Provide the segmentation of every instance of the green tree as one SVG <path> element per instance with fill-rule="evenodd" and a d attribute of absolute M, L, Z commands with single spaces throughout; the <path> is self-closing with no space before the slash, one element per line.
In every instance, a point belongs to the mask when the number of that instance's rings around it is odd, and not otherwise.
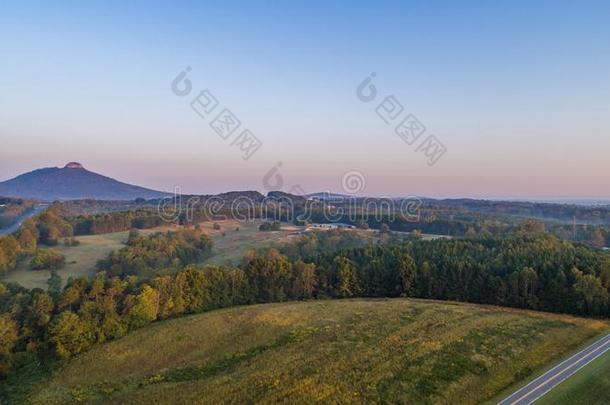
<path fill-rule="evenodd" d="M 536 272 L 533 268 L 529 267 L 524 267 L 519 273 L 519 283 L 520 295 L 524 304 L 526 307 L 536 309 L 537 307 L 537 302 L 536 291 L 538 287 L 538 276 Z"/>
<path fill-rule="evenodd" d="M 610 290 L 610 260 L 606 260 L 603 264 L 600 273 L 600 279 L 602 283 L 602 284 L 606 289 Z"/>
<path fill-rule="evenodd" d="M 357 295 L 361 292 L 361 288 L 356 270 L 356 267 L 352 261 L 347 258 L 339 255 L 334 261 L 335 270 L 337 275 L 336 295 L 340 297 L 351 297 Z"/>
<path fill-rule="evenodd" d="M 413 258 L 408 254 L 404 254 L 401 258 L 399 262 L 399 270 L 401 285 L 402 295 L 409 297 L 415 294 L 417 275 L 417 267 L 415 262 Z"/>
<path fill-rule="evenodd" d="M 434 283 L 434 269 L 429 261 L 425 261 L 421 264 L 417 282 L 417 296 L 425 298 L 436 298 L 433 293 Z"/>
<path fill-rule="evenodd" d="M 62 254 L 57 251 L 53 249 L 37 249 L 35 254 L 30 263 L 31 270 L 38 270 L 57 269 L 61 268 L 65 266 L 65 258 Z"/>
<path fill-rule="evenodd" d="M 577 272 L 576 277 L 577 281 L 574 285 L 575 292 L 582 298 L 584 306 L 583 310 L 585 314 L 589 314 L 598 315 L 606 313 L 608 305 L 608 290 L 601 284 L 601 280 L 590 274 L 584 274 L 581 272 Z"/>
<path fill-rule="evenodd" d="M 210 303 L 209 290 L 209 284 L 204 274 L 195 266 L 189 265 L 182 271 L 177 274 L 175 278 L 175 287 L 173 290 L 173 300 L 177 310 L 186 313 L 196 313 L 201 312 L 207 309 Z"/>
<path fill-rule="evenodd" d="M 527 219 L 521 223 L 517 229 L 517 233 L 526 236 L 538 236 L 545 233 L 545 226 L 542 222 L 532 219 Z"/>
<path fill-rule="evenodd" d="M 176 283 L 174 283 L 174 279 L 169 275 L 163 275 L 152 280 L 152 285 L 159 294 L 159 304 L 158 317 L 161 319 L 165 319 L 183 313 L 184 308 L 178 309 L 174 300 L 176 287 Z"/>
<path fill-rule="evenodd" d="M 12 350 L 18 340 L 18 324 L 7 314 L 2 314 L 0 317 L 0 375 L 5 375 L 11 368 L 13 359 Z"/>
<path fill-rule="evenodd" d="M 3 254 L 0 258 L 0 269 L 5 271 L 14 267 L 19 254 L 21 252 L 21 248 L 18 241 L 12 236 L 7 236 L 3 237 L 0 237 L 0 252 L 3 252 Z"/>
<path fill-rule="evenodd" d="M 76 309 L 83 300 L 85 295 L 85 291 L 87 284 L 87 280 L 83 278 L 78 278 L 76 279 L 69 279 L 68 284 L 64 289 L 59 299 L 58 306 L 59 310 L 72 310 Z"/>
<path fill-rule="evenodd" d="M 252 290 L 252 298 L 257 302 L 275 302 L 284 300 L 290 287 L 291 268 L 285 256 L 281 255 L 277 250 L 272 249 L 264 256 L 260 255 L 256 255 L 246 263 L 244 270 Z"/>
<path fill-rule="evenodd" d="M 36 250 L 37 244 L 37 233 L 34 232 L 34 230 L 27 228 L 22 228 L 19 235 L 19 243 L 23 251 L 28 252 L 32 252 Z"/>
<path fill-rule="evenodd" d="M 94 334 L 92 329 L 88 323 L 80 319 L 78 315 L 70 311 L 64 311 L 53 321 L 49 328 L 49 339 L 54 348 L 56 353 L 62 358 L 66 359 L 76 354 L 83 352 L 91 346 L 94 340 Z"/>
<path fill-rule="evenodd" d="M 31 322 L 38 327 L 43 327 L 47 325 L 51 319 L 51 316 L 54 310 L 54 303 L 52 297 L 46 292 L 35 292 L 29 310 L 31 314 Z"/>
<path fill-rule="evenodd" d="M 9 270 L 10 266 L 10 263 L 9 258 L 7 254 L 2 247 L 1 245 L 0 247 L 0 275 L 5 272 Z"/>
<path fill-rule="evenodd" d="M 293 297 L 299 299 L 308 299 L 313 298 L 314 292 L 317 284 L 316 267 L 314 264 L 307 264 L 299 260 L 293 265 L 292 294 Z"/>
<path fill-rule="evenodd" d="M 49 279 L 47 281 L 48 290 L 51 296 L 56 300 L 60 298 L 62 287 L 62 279 L 58 274 L 56 269 L 52 269 Z"/>
<path fill-rule="evenodd" d="M 58 212 L 60 208 L 58 205 L 54 205 L 39 216 L 37 224 L 40 242 L 49 246 L 55 246 L 58 244 L 58 240 L 63 237 L 73 237 L 73 228 L 67 221 L 60 216 Z"/>
<path fill-rule="evenodd" d="M 136 296 L 131 295 L 127 297 L 126 307 L 127 305 L 126 314 L 129 318 L 130 325 L 137 328 L 145 325 L 157 319 L 159 311 L 159 292 L 148 285 L 144 285 L 140 293 Z"/>

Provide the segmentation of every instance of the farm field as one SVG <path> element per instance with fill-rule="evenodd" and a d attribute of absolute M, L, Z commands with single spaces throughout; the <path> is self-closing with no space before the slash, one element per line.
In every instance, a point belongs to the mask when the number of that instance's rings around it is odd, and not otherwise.
<path fill-rule="evenodd" d="M 537 401 L 537 404 L 544 405 L 568 405 L 573 404 L 604 405 L 610 403 L 610 352 L 607 352 L 601 356 Z"/>
<path fill-rule="evenodd" d="M 607 322 L 556 315 L 470 304 L 404 299 L 369 300 L 355 299 L 283 303 L 232 308 L 158 323 L 136 331 L 121 339 L 100 346 L 72 360 L 35 389 L 30 398 L 34 404 L 58 404 L 91 401 L 103 403 L 301 403 L 324 402 L 355 403 L 480 403 L 517 381 L 521 380 L 607 328 Z"/>

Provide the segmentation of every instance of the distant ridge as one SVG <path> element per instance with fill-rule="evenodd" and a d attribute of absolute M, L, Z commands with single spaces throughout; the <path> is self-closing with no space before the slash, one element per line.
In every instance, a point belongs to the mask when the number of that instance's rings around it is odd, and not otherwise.
<path fill-rule="evenodd" d="M 79 162 L 70 162 L 62 168 L 56 167 L 44 168 L 20 175 L 12 179 L 0 183 L 0 196 L 36 199 L 45 201 L 87 199 L 108 200 L 134 200 L 138 198 L 151 199 L 162 198 L 170 194 L 120 182 L 111 178 L 87 170 Z"/>

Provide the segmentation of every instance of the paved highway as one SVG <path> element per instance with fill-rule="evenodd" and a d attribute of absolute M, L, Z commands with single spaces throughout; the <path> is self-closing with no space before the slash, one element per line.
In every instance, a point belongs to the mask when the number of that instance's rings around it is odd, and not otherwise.
<path fill-rule="evenodd" d="M 531 404 L 594 360 L 610 349 L 610 333 L 583 350 L 564 361 L 499 403 L 498 405 L 526 405 Z"/>
<path fill-rule="evenodd" d="M 22 216 L 18 218 L 18 219 L 14 224 L 9 227 L 4 229 L 0 229 L 0 236 L 9 235 L 17 231 L 21 226 L 23 222 L 31 217 L 40 213 L 48 208 L 48 205 L 37 205 L 33 210 Z"/>

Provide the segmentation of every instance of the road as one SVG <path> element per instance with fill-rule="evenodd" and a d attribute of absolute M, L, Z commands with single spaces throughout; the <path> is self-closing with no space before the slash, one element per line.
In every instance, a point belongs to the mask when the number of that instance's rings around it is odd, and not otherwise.
<path fill-rule="evenodd" d="M 4 229 L 0 229 L 0 236 L 4 236 L 9 235 L 15 232 L 20 228 L 22 223 L 33 216 L 38 214 L 47 209 L 49 205 L 37 205 L 33 210 L 22 216 L 18 218 L 14 224 L 9 227 Z"/>
<path fill-rule="evenodd" d="M 502 401 L 497 405 L 524 405 L 531 404 L 594 360 L 609 350 L 610 350 L 610 334 L 608 334 L 581 351 L 559 364 Z"/>

